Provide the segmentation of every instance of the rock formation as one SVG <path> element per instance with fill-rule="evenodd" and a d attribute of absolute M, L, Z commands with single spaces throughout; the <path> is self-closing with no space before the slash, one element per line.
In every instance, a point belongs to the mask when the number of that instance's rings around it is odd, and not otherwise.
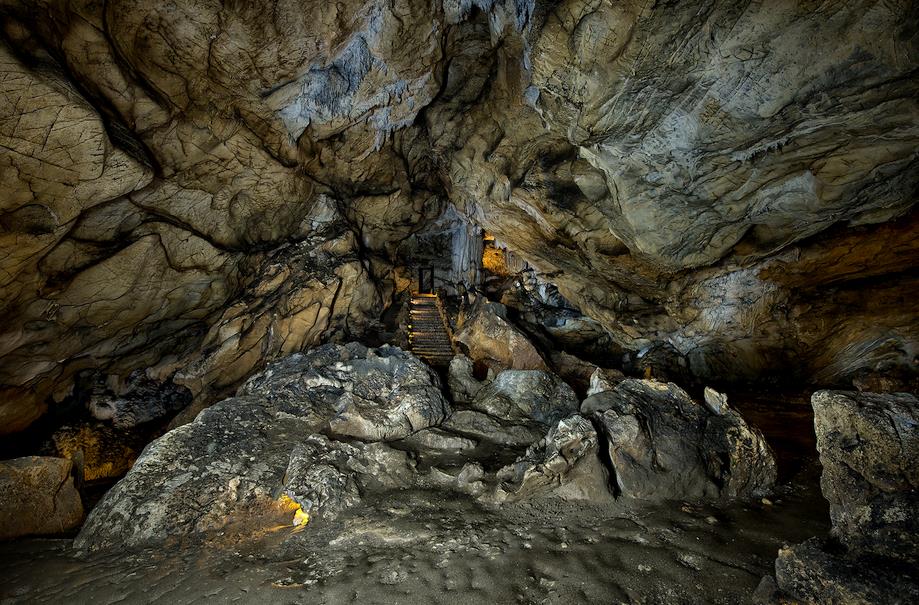
<path fill-rule="evenodd" d="M 820 6 L 790 0 L 767 4 L 718 0 L 699 6 L 646 6 L 639 2 L 497 0 L 453 2 L 236 3 L 4 0 L 0 4 L 0 309 L 6 319 L 0 339 L 0 432 L 20 431 L 71 390 L 77 372 L 90 368 L 123 380 L 136 370 L 189 387 L 199 408 L 223 396 L 270 360 L 325 341 L 360 335 L 406 283 L 399 272 L 401 243 L 446 212 L 490 233 L 546 278 L 633 356 L 652 349 L 667 352 L 660 361 L 708 381 L 760 379 L 767 370 L 822 384 L 844 383 L 866 371 L 916 373 L 916 309 L 901 302 L 917 295 L 915 201 L 919 123 L 915 13 L 905 1 Z"/>
<path fill-rule="evenodd" d="M 37 456 L 0 461 L 0 540 L 36 534 L 59 534 L 77 527 L 83 519 L 83 508 L 80 495 L 75 488 L 72 473 L 72 463 L 67 459 Z"/>
<path fill-rule="evenodd" d="M 919 553 L 916 512 L 919 508 L 915 464 L 916 449 L 919 442 L 919 400 L 911 394 L 872 394 L 821 390 L 812 396 L 818 447 L 823 468 L 821 487 L 824 496 L 829 502 L 834 537 L 840 544 L 826 543 L 813 539 L 781 550 L 775 564 L 776 586 L 763 590 L 763 600 L 770 602 L 791 600 L 813 603 L 854 602 L 872 604 L 915 601 L 919 596 L 919 574 L 916 569 Z"/>

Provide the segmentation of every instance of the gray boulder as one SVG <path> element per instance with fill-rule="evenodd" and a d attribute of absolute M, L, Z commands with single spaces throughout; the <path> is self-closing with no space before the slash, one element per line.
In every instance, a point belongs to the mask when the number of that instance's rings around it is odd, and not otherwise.
<path fill-rule="evenodd" d="M 573 415 L 558 422 L 543 439 L 531 446 L 516 462 L 501 469 L 496 476 L 501 483 L 495 495 L 495 499 L 513 501 L 535 496 L 551 494 L 566 499 L 610 500 L 612 496 L 609 486 L 609 476 L 598 457 L 599 448 L 598 437 L 590 421 L 579 415 Z"/>
<path fill-rule="evenodd" d="M 879 394 L 831 391 L 819 391 L 812 396 L 817 443 L 823 470 L 821 485 L 823 495 L 829 502 L 834 534 L 852 550 L 904 559 L 915 564 L 919 563 L 919 467 L 916 463 L 919 458 L 919 399 L 911 394 Z"/>
<path fill-rule="evenodd" d="M 588 397 L 603 392 L 611 390 L 626 377 L 619 370 L 597 367 L 590 376 L 589 381 L 589 386 L 586 393 Z"/>
<path fill-rule="evenodd" d="M 192 423 L 176 428 L 148 445 L 126 477 L 113 487 L 91 513 L 75 543 L 82 550 L 160 542 L 172 537 L 218 530 L 242 517 L 253 530 L 278 523 L 278 514 L 292 500 L 312 516 L 327 516 L 356 503 L 364 493 L 410 485 L 414 478 L 405 455 L 381 443 L 346 443 L 334 438 L 343 435 L 392 438 L 403 437 L 447 415 L 449 408 L 437 389 L 436 377 L 417 359 L 391 346 L 376 350 L 356 345 L 326 345 L 304 354 L 294 355 L 271 365 L 241 388 L 243 395 L 222 401 L 203 411 Z M 374 431 L 358 430 L 376 420 L 381 424 Z M 315 434 L 324 430 L 332 439 Z"/>
<path fill-rule="evenodd" d="M 761 433 L 748 425 L 738 413 L 728 408 L 719 416 L 697 403 L 675 384 L 645 380 L 627 379 L 612 390 L 595 395 L 584 402 L 583 409 L 596 410 L 596 418 L 605 438 L 618 492 L 623 497 L 645 500 L 741 498 L 762 495 L 772 487 L 776 478 L 776 465 L 770 449 Z"/>
<path fill-rule="evenodd" d="M 64 532 L 78 526 L 83 517 L 83 509 L 80 496 L 76 489 L 71 474 L 72 464 L 69 459 L 33 456 L 0 461 L 0 540 L 38 534 L 55 534 Z"/>
<path fill-rule="evenodd" d="M 828 553 L 817 539 L 813 538 L 801 544 L 781 549 L 776 560 L 776 584 L 781 588 L 762 601 L 769 603 L 801 603 L 834 605 L 839 604 L 878 605 L 910 604 L 919 602 L 919 576 L 914 567 L 900 563 L 879 564 L 876 559 L 848 556 L 841 556 Z"/>
<path fill-rule="evenodd" d="M 500 420 L 481 412 L 473 410 L 457 410 L 441 426 L 446 429 L 472 438 L 502 446 L 517 447 L 525 447 L 542 438 L 547 430 L 544 426 L 535 422 L 521 424 Z"/>
<path fill-rule="evenodd" d="M 130 428 L 172 415 L 189 405 L 192 400 L 192 393 L 185 387 L 169 381 L 160 382 L 149 378 L 142 370 L 135 370 L 128 378 L 125 384 L 120 386 L 117 393 L 108 385 L 96 384 L 87 403 L 87 407 L 92 415 L 99 420 L 110 420 L 116 428 Z"/>
<path fill-rule="evenodd" d="M 312 435 L 293 447 L 283 481 L 283 492 L 312 516 L 318 514 L 329 517 L 360 502 L 362 493 L 370 491 L 382 491 L 410 485 L 414 480 L 414 475 L 406 454 L 380 443 L 348 443 L 331 440 L 321 435 Z"/>
<path fill-rule="evenodd" d="M 533 421 L 549 426 L 577 411 L 579 402 L 572 388 L 555 375 L 539 370 L 506 370 L 497 375 L 493 381 L 478 392 L 470 404 L 471 408 L 501 419 L 512 421 Z"/>
<path fill-rule="evenodd" d="M 456 355 L 451 361 L 448 368 L 447 381 L 449 391 L 454 403 L 461 404 L 469 404 L 486 383 L 476 379 L 473 374 L 473 364 L 472 360 L 464 355 Z"/>
<path fill-rule="evenodd" d="M 378 349 L 369 349 L 357 343 L 345 345 L 324 345 L 304 354 L 295 354 L 270 365 L 263 371 L 247 381 L 237 393 L 241 396 L 255 396 L 265 398 L 282 410 L 288 408 L 313 424 L 315 430 L 336 436 L 355 438 L 367 441 L 388 441 L 400 439 L 422 429 L 439 424 L 451 413 L 450 406 L 441 393 L 439 380 L 434 372 L 418 358 L 396 347 L 384 346 Z"/>

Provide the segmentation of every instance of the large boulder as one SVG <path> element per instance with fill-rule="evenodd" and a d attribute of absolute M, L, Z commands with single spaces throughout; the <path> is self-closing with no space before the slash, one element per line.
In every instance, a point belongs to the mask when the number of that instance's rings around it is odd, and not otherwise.
<path fill-rule="evenodd" d="M 536 422 L 548 426 L 578 410 L 579 401 L 571 387 L 555 375 L 540 370 L 506 370 L 497 375 L 493 381 L 479 391 L 470 403 L 470 407 L 500 419 L 524 422 Z"/>
<path fill-rule="evenodd" d="M 36 534 L 59 534 L 77 527 L 83 518 L 83 509 L 80 496 L 75 487 L 71 473 L 72 463 L 66 459 L 50 457 L 25 457 L 0 462 L 0 539 L 7 539 Z"/>
<path fill-rule="evenodd" d="M 513 463 L 501 469 L 496 476 L 501 483 L 495 495 L 498 500 L 516 501 L 530 497 L 549 494 L 566 499 L 610 500 L 612 495 L 609 485 L 609 474 L 600 461 L 598 436 L 590 421 L 579 415 L 573 415 L 560 421 L 552 427 L 544 438 L 527 449 L 526 453 Z"/>
<path fill-rule="evenodd" d="M 593 410 L 606 442 L 618 493 L 623 497 L 644 500 L 739 498 L 763 495 L 776 481 L 776 465 L 771 451 L 760 431 L 749 426 L 735 410 L 727 409 L 719 416 L 696 402 L 675 384 L 646 380 L 626 379 L 610 391 L 602 392 L 587 399 L 581 408 Z"/>
<path fill-rule="evenodd" d="M 422 429 L 439 424 L 450 414 L 451 409 L 441 392 L 437 375 L 418 358 L 395 347 L 385 346 L 378 349 L 369 349 L 357 343 L 345 345 L 324 345 L 304 355 L 296 354 L 270 365 L 266 370 L 247 381 L 239 390 L 239 396 L 263 397 L 279 405 L 293 405 L 306 411 L 316 431 L 322 431 L 337 436 L 373 441 L 398 440 Z"/>
<path fill-rule="evenodd" d="M 829 502 L 834 534 L 850 549 L 903 559 L 919 564 L 919 454 L 919 398 L 910 394 L 879 394 L 832 391 L 819 391 L 812 396 L 817 443 L 823 470 L 821 485 L 823 495 Z"/>
<path fill-rule="evenodd" d="M 777 590 L 762 600 L 767 603 L 801 603 L 834 605 L 840 604 L 878 605 L 907 604 L 919 602 L 919 575 L 914 567 L 900 562 L 885 562 L 881 564 L 871 557 L 841 556 L 829 553 L 817 539 L 812 538 L 801 544 L 780 549 L 775 565 Z"/>
<path fill-rule="evenodd" d="M 815 538 L 781 550 L 775 564 L 775 589 L 761 601 L 769 603 L 801 602 L 821 604 L 852 603 L 879 605 L 890 603 L 911 603 L 919 601 L 919 574 L 915 571 L 919 556 L 919 523 L 915 520 L 919 506 L 919 474 L 914 467 L 919 448 L 919 401 L 913 394 L 819 391 L 812 396 L 817 446 L 823 468 L 821 487 L 824 497 L 829 501 L 833 535 L 838 542 L 823 543 Z M 772 581 L 767 576 L 762 585 Z"/>
<path fill-rule="evenodd" d="M 466 348 L 471 359 L 484 364 L 495 372 L 507 369 L 536 370 L 548 370 L 548 366 L 540 353 L 528 338 L 508 319 L 506 306 L 500 304 L 480 300 L 472 308 L 461 316 L 454 336 L 456 341 Z"/>
<path fill-rule="evenodd" d="M 92 549 L 160 542 L 170 538 L 221 529 L 231 523 L 254 531 L 277 523 L 278 515 L 293 501 L 309 515 L 328 516 L 357 502 L 359 496 L 374 490 L 406 485 L 411 481 L 406 455 L 380 443 L 343 442 L 342 436 L 395 439 L 440 421 L 450 411 L 436 386 L 436 378 L 419 359 L 392 347 L 373 349 L 352 344 L 322 346 L 307 353 L 294 355 L 272 364 L 241 387 L 239 396 L 222 401 L 203 411 L 193 422 L 174 429 L 148 445 L 129 473 L 103 499 L 91 513 L 76 542 L 77 548 Z"/>

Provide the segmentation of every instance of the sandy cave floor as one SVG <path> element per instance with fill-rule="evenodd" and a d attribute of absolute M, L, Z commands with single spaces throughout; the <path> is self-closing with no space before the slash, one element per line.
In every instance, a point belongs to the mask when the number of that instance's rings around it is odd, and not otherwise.
<path fill-rule="evenodd" d="M 149 549 L 78 556 L 68 539 L 28 539 L 0 544 L 0 605 L 47 603 L 72 605 L 217 603 L 328 604 L 346 603 L 469 604 L 641 603 L 654 604 L 748 603 L 762 576 L 771 573 L 779 547 L 829 533 L 828 503 L 821 496 L 809 396 L 740 396 L 733 403 L 746 418 L 762 429 L 775 450 L 781 479 L 771 503 L 753 502 L 717 507 L 674 502 L 633 510 L 547 499 L 495 508 L 452 493 L 432 491 L 401 491 L 370 499 L 334 520 L 316 519 L 304 528 L 248 520 L 219 535 Z"/>
<path fill-rule="evenodd" d="M 677 502 L 632 512 L 550 499 L 493 508 L 440 492 L 396 491 L 348 512 L 333 521 L 313 521 L 306 528 L 274 527 L 257 539 L 218 535 L 207 541 L 79 558 L 71 549 L 69 540 L 35 539 L 0 545 L 1 603 L 55 603 L 103 605 L 113 603 L 438 603 L 747 603 L 762 576 L 771 572 L 778 547 L 828 532 L 827 513 L 816 484 L 819 468 L 811 463 L 792 482 L 779 489 L 774 504 L 735 504 L 726 508 L 702 507 Z"/>

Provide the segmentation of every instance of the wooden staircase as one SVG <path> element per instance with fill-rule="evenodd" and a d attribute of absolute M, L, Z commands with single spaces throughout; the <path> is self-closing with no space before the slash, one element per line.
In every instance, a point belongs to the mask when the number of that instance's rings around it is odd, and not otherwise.
<path fill-rule="evenodd" d="M 454 355 L 452 337 L 441 302 L 437 294 L 414 294 L 411 299 L 410 306 L 409 340 L 412 352 L 432 366 L 439 367 L 447 366 Z"/>

